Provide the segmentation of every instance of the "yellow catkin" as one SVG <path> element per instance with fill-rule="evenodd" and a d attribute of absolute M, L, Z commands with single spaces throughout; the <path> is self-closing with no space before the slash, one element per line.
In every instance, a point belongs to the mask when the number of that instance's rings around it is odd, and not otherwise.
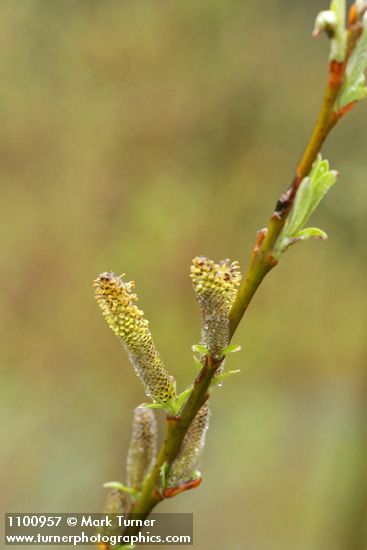
<path fill-rule="evenodd" d="M 152 410 L 144 407 L 137 407 L 134 412 L 131 440 L 128 453 L 127 462 L 127 485 L 137 491 L 141 490 L 145 477 L 149 474 L 153 466 L 156 457 L 157 435 L 157 428 L 155 416 Z"/>
<path fill-rule="evenodd" d="M 179 451 L 171 466 L 167 482 L 168 487 L 175 487 L 188 482 L 192 479 L 199 464 L 204 449 L 207 430 L 208 430 L 210 413 L 208 402 L 206 402 L 198 412 L 184 438 Z"/>
<path fill-rule="evenodd" d="M 122 277 L 112 272 L 104 272 L 98 276 L 94 283 L 96 300 L 109 326 L 122 342 L 138 375 L 144 383 L 147 395 L 157 402 L 165 404 L 175 397 L 175 386 L 173 377 L 169 376 L 165 369 L 153 342 L 147 321 L 142 311 L 136 306 L 137 297 L 132 291 L 134 287 L 134 282 L 123 282 Z"/>
<path fill-rule="evenodd" d="M 231 307 L 235 299 L 241 278 L 238 261 L 232 262 L 227 259 L 220 261 L 217 265 L 214 261 L 202 256 L 193 259 L 190 275 L 192 282 L 194 291 L 201 310 L 201 318 L 202 324 L 201 339 L 202 343 L 214 358 L 220 356 L 223 349 L 229 345 L 229 324 L 228 315 Z"/>

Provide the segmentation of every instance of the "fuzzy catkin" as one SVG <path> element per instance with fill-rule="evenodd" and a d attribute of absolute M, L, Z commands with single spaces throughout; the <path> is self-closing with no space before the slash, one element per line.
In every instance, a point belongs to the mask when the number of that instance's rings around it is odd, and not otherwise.
<path fill-rule="evenodd" d="M 118 489 L 113 488 L 108 491 L 105 504 L 104 511 L 105 514 L 116 514 L 121 515 L 129 513 L 130 509 L 130 500 L 128 495 L 124 492 Z M 111 536 L 120 534 L 121 528 L 119 528 L 115 518 L 111 516 L 112 526 L 105 526 L 100 529 L 103 536 L 104 535 Z M 101 550 L 104 546 L 100 546 Z"/>
<path fill-rule="evenodd" d="M 105 505 L 104 509 L 104 513 L 109 514 L 122 514 L 128 512 L 128 498 L 127 494 L 122 491 L 118 489 L 113 488 L 108 491 Z"/>
<path fill-rule="evenodd" d="M 94 283 L 96 300 L 109 326 L 122 342 L 127 352 L 136 372 L 145 386 L 147 396 L 159 403 L 165 404 L 175 397 L 175 386 L 173 377 L 169 376 L 165 369 L 153 342 L 148 325 L 148 321 L 144 318 L 143 313 L 136 305 L 137 297 L 132 291 L 135 286 L 133 282 L 124 282 L 121 277 L 112 272 L 104 272 L 98 276 Z"/>
<path fill-rule="evenodd" d="M 209 427 L 209 423 L 210 411 L 208 402 L 206 402 L 199 410 L 194 419 L 184 438 L 179 451 L 171 466 L 168 477 L 167 482 L 168 487 L 175 487 L 183 484 L 191 480 L 200 462 L 204 449 L 207 431 Z"/>
<path fill-rule="evenodd" d="M 153 466 L 156 457 L 157 437 L 157 426 L 154 412 L 150 409 L 142 407 L 137 407 L 134 412 L 132 434 L 127 459 L 127 485 L 137 491 L 141 490 L 145 477 L 149 474 Z"/>
<path fill-rule="evenodd" d="M 222 350 L 229 345 L 229 322 L 228 315 L 231 307 L 235 299 L 241 278 L 238 261 L 231 262 L 227 259 L 220 261 L 218 265 L 214 261 L 202 256 L 193 259 L 190 276 L 192 281 L 194 291 L 201 310 L 201 342 L 208 350 L 213 357 L 220 357 Z"/>

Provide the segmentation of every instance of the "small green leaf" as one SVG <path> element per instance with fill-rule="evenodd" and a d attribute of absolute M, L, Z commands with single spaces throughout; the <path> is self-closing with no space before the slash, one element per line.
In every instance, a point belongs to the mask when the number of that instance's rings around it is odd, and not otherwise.
<path fill-rule="evenodd" d="M 169 415 L 176 416 L 177 412 L 176 401 L 177 397 L 175 397 L 169 401 L 165 403 L 156 403 L 158 402 L 150 403 L 144 403 L 140 405 L 140 406 L 144 408 L 157 409 L 162 409 L 166 411 Z"/>
<path fill-rule="evenodd" d="M 144 408 L 159 409 L 165 409 L 167 408 L 167 404 L 155 403 L 155 402 L 153 403 L 142 403 L 140 406 Z"/>
<path fill-rule="evenodd" d="M 294 237 L 283 240 L 283 252 L 292 245 L 298 242 L 302 241 L 306 241 L 312 238 L 323 240 L 327 240 L 328 236 L 324 231 L 318 228 L 310 227 L 311 228 L 306 228 L 300 231 L 294 235 Z"/>
<path fill-rule="evenodd" d="M 239 370 L 229 370 L 231 371 L 227 371 L 214 377 L 213 378 L 211 382 L 211 387 L 214 386 L 221 385 L 224 380 L 233 375 L 242 372 Z"/>
<path fill-rule="evenodd" d="M 287 234 L 292 235 L 298 231 L 304 224 L 307 221 L 309 212 L 311 207 L 312 196 L 312 192 L 311 181 L 310 177 L 305 177 L 302 181 L 297 192 L 294 204 L 286 225 L 287 229 Z"/>
<path fill-rule="evenodd" d="M 103 484 L 103 488 L 115 489 L 128 493 L 134 496 L 137 496 L 138 492 L 133 489 L 117 481 L 111 481 Z"/>
<path fill-rule="evenodd" d="M 188 396 L 191 392 L 192 390 L 192 386 L 190 386 L 178 395 L 175 401 L 171 406 L 174 412 L 173 411 L 174 416 L 178 415 L 182 408 Z"/>
<path fill-rule="evenodd" d="M 222 355 L 225 356 L 231 353 L 235 353 L 240 351 L 241 350 L 241 346 L 239 345 L 230 345 L 228 346 L 222 350 Z"/>
<path fill-rule="evenodd" d="M 199 371 L 200 369 L 201 371 L 202 365 L 203 367 L 202 363 L 198 357 L 194 355 L 193 357 L 195 364 Z"/>
<path fill-rule="evenodd" d="M 366 98 L 367 96 L 367 87 L 363 85 L 362 86 L 358 86 L 357 88 L 349 90 L 348 94 L 344 97 L 344 101 L 341 106 L 342 107 L 346 105 L 348 105 L 354 102 L 360 101 Z"/>
<path fill-rule="evenodd" d="M 303 229 L 308 220 L 330 188 L 334 185 L 337 179 L 338 174 L 335 170 L 330 170 L 328 161 L 319 155 L 313 165 L 310 173 L 307 177 L 303 179 L 298 189 L 294 203 L 288 219 L 277 241 L 273 251 L 273 256 L 278 260 L 288 247 L 294 243 L 312 238 L 327 239 L 326 233 L 316 228 L 311 228 Z"/>
<path fill-rule="evenodd" d="M 338 172 L 329 169 L 329 164 L 327 160 L 323 160 L 319 154 L 314 163 L 309 176 L 303 179 L 297 192 L 296 197 L 287 225 L 287 236 L 291 238 L 301 229 L 308 220 L 332 185 L 337 181 Z"/>
<path fill-rule="evenodd" d="M 344 81 L 337 99 L 337 108 L 340 109 L 353 102 L 361 100 L 367 97 L 367 89 L 365 85 L 365 77 L 364 73 L 367 67 L 367 15 L 365 14 L 362 20 L 363 26 L 363 30 L 351 55 L 346 68 Z"/>
<path fill-rule="evenodd" d="M 327 240 L 328 237 L 326 233 L 322 230 L 318 228 L 312 227 L 308 228 L 306 228 L 300 231 L 295 235 L 295 239 L 300 240 L 308 240 L 312 238 L 314 238 L 322 240 Z"/>
<path fill-rule="evenodd" d="M 200 344 L 196 344 L 192 346 L 192 350 L 197 353 L 206 354 L 204 355 L 209 355 L 209 351 L 204 345 Z"/>

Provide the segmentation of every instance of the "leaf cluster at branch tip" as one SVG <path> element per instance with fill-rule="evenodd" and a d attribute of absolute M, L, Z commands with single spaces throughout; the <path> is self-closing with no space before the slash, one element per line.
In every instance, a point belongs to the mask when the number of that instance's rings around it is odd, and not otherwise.
<path fill-rule="evenodd" d="M 320 229 L 312 227 L 304 227 L 310 217 L 326 194 L 336 181 L 338 174 L 336 171 L 329 169 L 329 162 L 325 159 L 323 160 L 320 153 L 314 163 L 310 175 L 303 179 L 298 190 L 291 212 L 282 232 L 279 237 L 273 251 L 273 256 L 277 259 L 294 243 L 312 238 L 317 238 L 323 240 L 327 239 L 326 233 Z"/>

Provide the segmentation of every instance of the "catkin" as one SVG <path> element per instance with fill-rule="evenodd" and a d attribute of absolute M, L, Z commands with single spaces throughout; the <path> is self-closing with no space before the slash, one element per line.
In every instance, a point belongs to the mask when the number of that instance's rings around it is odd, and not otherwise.
<path fill-rule="evenodd" d="M 156 457 L 157 435 L 157 427 L 154 412 L 150 409 L 142 407 L 137 407 L 134 412 L 132 432 L 131 440 L 128 452 L 127 463 L 127 485 L 138 492 L 142 487 L 145 478 L 150 472 L 153 466 Z"/>
<path fill-rule="evenodd" d="M 191 480 L 199 464 L 204 449 L 207 430 L 208 430 L 210 413 L 208 402 L 206 402 L 200 409 L 196 415 L 184 438 L 179 451 L 171 466 L 167 481 L 168 487 L 175 487 L 185 483 Z"/>
<path fill-rule="evenodd" d="M 120 514 L 128 512 L 128 498 L 127 494 L 122 491 L 114 488 L 109 490 L 107 494 L 106 501 L 104 509 L 104 513 L 109 514 Z"/>
<path fill-rule="evenodd" d="M 231 262 L 227 259 L 223 260 L 217 264 L 213 261 L 203 256 L 194 258 L 192 263 L 190 276 L 192 281 L 194 291 L 201 310 L 201 339 L 202 343 L 213 357 L 220 357 L 222 350 L 229 345 L 229 322 L 228 315 L 231 307 L 235 299 L 241 278 L 238 262 Z"/>
<path fill-rule="evenodd" d="M 110 515 L 116 514 L 121 515 L 129 513 L 130 509 L 130 503 L 129 496 L 124 492 L 118 489 L 113 488 L 108 491 L 105 505 L 104 509 L 104 513 Z M 109 536 L 116 535 L 120 534 L 121 529 L 119 527 L 115 517 L 111 516 L 112 526 L 107 526 L 100 528 L 101 534 Z M 98 547 L 102 550 L 103 546 Z"/>
<path fill-rule="evenodd" d="M 98 276 L 94 283 L 96 299 L 109 326 L 122 342 L 127 352 L 136 372 L 145 386 L 146 394 L 158 403 L 164 404 L 175 398 L 175 386 L 173 377 L 169 376 L 165 369 L 153 342 L 147 321 L 143 313 L 136 305 L 137 297 L 132 291 L 135 286 L 133 282 L 124 282 L 121 277 L 112 272 L 104 272 Z"/>

